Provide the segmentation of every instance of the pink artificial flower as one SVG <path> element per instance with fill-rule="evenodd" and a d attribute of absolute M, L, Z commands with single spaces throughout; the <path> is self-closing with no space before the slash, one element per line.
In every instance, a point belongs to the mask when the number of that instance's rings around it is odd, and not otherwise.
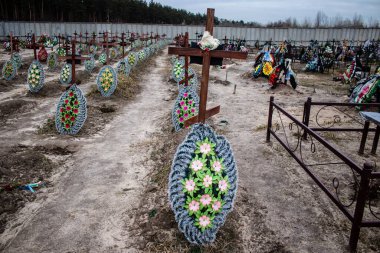
<path fill-rule="evenodd" d="M 182 113 L 181 112 L 181 110 L 179 109 L 175 112 L 178 114 Z"/>
<path fill-rule="evenodd" d="M 191 111 L 193 113 L 195 113 L 195 108 L 192 108 Z"/>
<path fill-rule="evenodd" d="M 214 201 L 213 205 L 212 203 L 212 208 L 214 211 L 218 211 L 221 207 L 221 202 L 219 201 Z"/>
<path fill-rule="evenodd" d="M 189 110 L 188 109 L 188 106 L 184 106 L 183 109 L 185 111 Z"/>
<path fill-rule="evenodd" d="M 66 108 L 67 111 L 70 111 L 71 109 L 70 105 L 69 107 L 68 105 Z"/>
<path fill-rule="evenodd" d="M 195 187 L 195 182 L 192 180 L 186 180 L 185 185 L 186 190 L 189 192 L 190 192 L 194 191 Z"/>
<path fill-rule="evenodd" d="M 185 101 L 180 101 L 180 105 L 183 106 L 185 103 Z"/>
<path fill-rule="evenodd" d="M 193 212 L 197 212 L 199 209 L 199 202 L 195 201 L 197 200 L 192 200 L 189 205 L 189 210 Z"/>
<path fill-rule="evenodd" d="M 221 180 L 220 182 L 219 180 L 218 186 L 219 190 L 224 191 L 227 189 L 228 185 L 226 181 L 227 180 Z"/>
<path fill-rule="evenodd" d="M 206 155 L 211 151 L 211 147 L 210 144 L 206 143 L 203 143 L 200 147 L 200 151 L 201 153 Z"/>
<path fill-rule="evenodd" d="M 191 100 L 189 100 L 188 103 L 190 105 L 192 105 L 193 101 Z"/>
<path fill-rule="evenodd" d="M 213 168 L 215 172 L 220 172 L 222 168 L 222 166 L 220 162 L 219 161 L 215 161 L 212 165 Z"/>
<path fill-rule="evenodd" d="M 206 187 L 210 187 L 208 186 L 212 185 L 212 177 L 208 175 L 204 175 L 206 176 L 203 178 L 203 185 Z"/>
<path fill-rule="evenodd" d="M 202 169 L 203 167 L 203 163 L 199 160 L 195 160 L 193 163 L 192 161 L 191 168 L 196 172 Z"/>
<path fill-rule="evenodd" d="M 183 97 L 184 96 L 186 99 L 188 97 L 188 93 L 184 93 Z"/>
<path fill-rule="evenodd" d="M 183 122 L 184 120 L 183 116 L 182 118 L 181 116 L 179 119 L 180 122 Z"/>
<path fill-rule="evenodd" d="M 78 114 L 78 109 L 74 109 L 73 112 L 74 114 Z"/>
<path fill-rule="evenodd" d="M 188 116 L 188 113 L 185 113 L 184 116 L 184 118 L 188 118 L 189 114 Z"/>
<path fill-rule="evenodd" d="M 76 101 L 75 100 L 74 105 L 78 105 L 78 103 L 80 102 Z"/>
<path fill-rule="evenodd" d="M 199 225 L 204 228 L 206 228 L 210 223 L 211 222 L 209 217 L 205 215 L 204 215 L 200 217 L 199 220 Z"/>
<path fill-rule="evenodd" d="M 202 204 L 203 205 L 205 206 L 210 204 L 212 200 L 210 195 L 209 194 L 205 194 L 201 196 L 200 201 Z"/>

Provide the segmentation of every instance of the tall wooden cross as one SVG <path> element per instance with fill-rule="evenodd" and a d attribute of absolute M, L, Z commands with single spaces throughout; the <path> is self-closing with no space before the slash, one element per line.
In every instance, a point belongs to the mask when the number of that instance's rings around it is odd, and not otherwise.
<path fill-rule="evenodd" d="M 247 53 L 239 52 L 235 52 L 220 50 L 214 50 L 210 51 L 193 48 L 169 47 L 168 52 L 170 54 L 174 54 L 182 56 L 194 56 L 203 57 L 202 66 L 202 74 L 200 96 L 199 110 L 199 114 L 185 121 L 185 125 L 186 127 L 196 123 L 205 123 L 206 119 L 220 112 L 220 106 L 217 106 L 211 109 L 207 110 L 206 108 L 207 104 L 208 86 L 209 77 L 210 63 L 211 57 L 224 58 L 247 59 Z M 213 32 L 214 15 L 215 9 L 207 9 L 207 18 L 206 29 L 212 36 Z"/>
<path fill-rule="evenodd" d="M 71 45 L 72 52 L 71 55 L 61 56 L 60 55 L 59 60 L 64 60 L 71 59 L 72 69 L 72 76 L 71 85 L 75 83 L 76 79 L 75 77 L 75 73 L 76 67 L 75 69 L 76 64 L 76 60 L 86 60 L 90 59 L 90 57 L 86 57 L 76 56 L 76 49 L 75 51 L 76 42 L 77 41 L 73 40 L 71 42 L 72 47 Z"/>
<path fill-rule="evenodd" d="M 127 44 L 125 40 L 125 34 L 123 31 L 121 35 L 121 42 L 119 43 L 122 48 L 122 56 L 124 59 L 125 55 L 125 49 L 124 49 Z"/>
<path fill-rule="evenodd" d="M 33 32 L 31 44 L 31 48 L 33 49 L 34 53 L 34 59 L 37 60 L 37 54 L 36 50 L 39 49 L 40 45 L 41 44 L 36 43 L 35 35 Z"/>

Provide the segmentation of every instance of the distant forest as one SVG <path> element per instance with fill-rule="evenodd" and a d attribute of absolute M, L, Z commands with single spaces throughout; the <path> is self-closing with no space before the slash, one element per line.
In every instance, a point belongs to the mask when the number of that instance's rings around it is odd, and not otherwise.
<path fill-rule="evenodd" d="M 178 9 L 162 5 L 151 0 L 150 2 L 139 0 L 0 0 L 0 20 L 5 21 L 40 21 L 63 22 L 85 22 L 140 23 L 165 24 L 204 25 L 206 18 L 205 14 L 195 14 L 182 9 Z M 366 23 L 361 15 L 356 15 L 351 19 L 343 18 L 339 16 L 331 18 L 319 11 L 314 19 L 306 18 L 302 21 L 299 21 L 294 18 L 290 18 L 269 23 L 264 25 L 257 22 L 248 22 L 223 19 L 215 17 L 215 25 L 227 26 L 264 27 L 279 27 L 283 28 L 294 27 L 310 28 L 311 27 L 343 27 L 358 28 L 371 27 L 380 28 L 378 20 L 370 20 Z"/>

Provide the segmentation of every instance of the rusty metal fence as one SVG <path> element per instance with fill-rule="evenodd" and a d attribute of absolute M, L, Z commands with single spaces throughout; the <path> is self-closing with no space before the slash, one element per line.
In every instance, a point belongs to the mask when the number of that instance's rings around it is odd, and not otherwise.
<path fill-rule="evenodd" d="M 349 244 L 351 250 L 356 251 L 361 227 L 380 227 L 380 205 L 379 196 L 375 194 L 378 190 L 380 186 L 380 172 L 376 172 L 374 164 L 366 163 L 362 166 L 346 155 L 320 135 L 316 131 L 363 131 L 363 128 L 338 128 L 330 126 L 327 127 L 320 124 L 316 127 L 309 127 L 311 106 L 313 105 L 332 106 L 342 106 L 342 103 L 322 103 L 312 102 L 310 98 L 305 104 L 305 108 L 302 121 L 293 116 L 274 101 L 274 97 L 270 97 L 266 142 L 271 142 L 271 135 L 276 139 L 331 200 L 346 217 L 352 223 Z M 330 122 L 332 125 L 339 120 L 337 116 L 334 120 Z M 316 155 L 319 150 L 323 155 Z M 275 114 L 277 121 L 273 122 Z M 380 106 L 379 104 L 371 105 L 372 106 Z"/>

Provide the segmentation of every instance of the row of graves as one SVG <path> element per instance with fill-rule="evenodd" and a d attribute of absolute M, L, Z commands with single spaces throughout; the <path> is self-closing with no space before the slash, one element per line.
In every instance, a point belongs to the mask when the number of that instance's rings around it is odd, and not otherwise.
<path fill-rule="evenodd" d="M 206 29 L 200 41 L 195 44 L 189 43 L 188 34 L 176 36 L 176 47 L 169 47 L 169 54 L 177 55 L 171 58 L 172 67 L 171 78 L 177 82 L 178 94 L 172 109 L 172 122 L 176 131 L 186 128 L 191 127 L 190 131 L 185 139 L 178 147 L 172 163 L 168 187 L 170 203 L 180 230 L 189 242 L 198 245 L 206 245 L 215 241 L 218 230 L 224 223 L 228 213 L 232 210 L 237 188 L 237 171 L 234 157 L 229 143 L 226 138 L 216 133 L 209 125 L 205 124 L 206 119 L 220 112 L 219 106 L 207 110 L 207 99 L 210 65 L 220 65 L 223 58 L 247 59 L 248 52 L 228 50 L 216 39 L 212 36 L 213 30 L 213 9 L 208 9 Z M 323 138 L 317 131 L 355 131 L 363 133 L 359 153 L 363 153 L 365 142 L 369 128 L 369 122 L 377 124 L 377 128 L 371 130 L 376 132 L 372 152 L 376 152 L 377 143 L 380 135 L 379 117 L 366 112 L 361 112 L 361 116 L 365 118 L 364 128 L 352 128 L 308 127 L 312 124 L 311 115 L 311 106 L 317 106 L 328 107 L 332 106 L 355 107 L 367 106 L 373 108 L 380 106 L 380 104 L 366 104 L 364 97 L 361 103 L 330 103 L 312 102 L 310 97 L 305 105 L 303 118 L 301 122 L 286 111 L 271 96 L 269 111 L 267 133 L 267 141 L 270 142 L 272 135 L 282 145 L 349 220 L 352 224 L 349 244 L 352 251 L 357 249 L 360 231 L 361 227 L 380 227 L 380 214 L 376 208 L 376 196 L 371 195 L 371 189 L 378 187 L 376 183 L 380 176 L 371 164 L 367 163 L 363 167 L 356 164 L 352 159 L 341 152 Z M 333 190 L 329 190 L 330 185 L 323 182 L 313 171 L 314 166 L 329 166 L 339 166 L 344 165 L 350 168 L 349 172 L 339 171 L 345 179 L 353 175 L 352 182 L 347 186 L 355 190 L 353 197 L 349 197 L 350 203 L 345 203 L 343 188 L 346 183 L 337 176 L 332 179 Z M 284 50 L 280 62 L 281 67 L 275 67 L 270 71 L 263 69 L 269 78 L 277 79 L 280 71 L 295 89 L 297 85 L 291 68 L 292 58 L 286 58 Z M 311 145 L 311 153 L 316 153 L 318 144 L 328 150 L 339 161 L 319 161 L 315 164 L 310 164 L 305 154 L 305 145 Z M 199 97 L 197 91 L 198 80 L 195 71 L 191 68 L 190 64 L 202 64 L 202 72 Z M 377 69 L 375 73 L 365 78 L 376 79 L 375 86 L 379 85 L 379 74 Z M 274 122 L 275 112 L 279 114 L 280 124 Z M 289 137 L 295 137 L 296 141 L 291 141 Z M 375 220 L 368 219 L 367 215 L 372 216 Z M 335 118 L 334 124 L 340 121 Z M 262 58 L 273 56 L 263 55 Z M 284 126 L 289 122 L 289 128 Z M 271 76 L 274 72 L 275 77 Z"/>
<path fill-rule="evenodd" d="M 86 99 L 82 91 L 78 86 L 81 83 L 76 81 L 76 70 L 78 65 L 84 64 L 84 68 L 86 72 L 91 73 L 97 65 L 102 66 L 96 78 L 96 83 L 98 91 L 105 97 L 110 97 L 117 88 L 118 82 L 118 77 L 127 77 L 133 68 L 145 61 L 169 43 L 163 36 L 144 34 L 140 36 L 134 33 L 122 33 L 120 37 L 116 34 L 112 37 L 111 32 L 105 31 L 98 38 L 94 32 L 90 38 L 87 32 L 84 39 L 81 34 L 74 33 L 71 37 L 58 36 L 53 38 L 43 35 L 37 40 L 33 33 L 28 46 L 33 49 L 34 59 L 30 65 L 28 70 L 26 82 L 29 92 L 37 94 L 43 89 L 45 82 L 45 73 L 54 71 L 60 67 L 59 82 L 66 90 L 58 100 L 55 121 L 56 130 L 61 134 L 65 134 L 74 135 L 78 133 L 84 124 L 87 117 L 87 112 Z M 10 35 L 11 51 L 10 59 L 4 63 L 2 70 L 2 75 L 4 79 L 9 81 L 13 79 L 22 64 L 22 57 L 18 51 L 19 47 L 13 47 L 14 40 L 12 35 Z M 111 60 L 117 60 L 116 68 L 111 64 Z M 46 48 L 50 49 L 52 52 L 47 52 Z"/>

